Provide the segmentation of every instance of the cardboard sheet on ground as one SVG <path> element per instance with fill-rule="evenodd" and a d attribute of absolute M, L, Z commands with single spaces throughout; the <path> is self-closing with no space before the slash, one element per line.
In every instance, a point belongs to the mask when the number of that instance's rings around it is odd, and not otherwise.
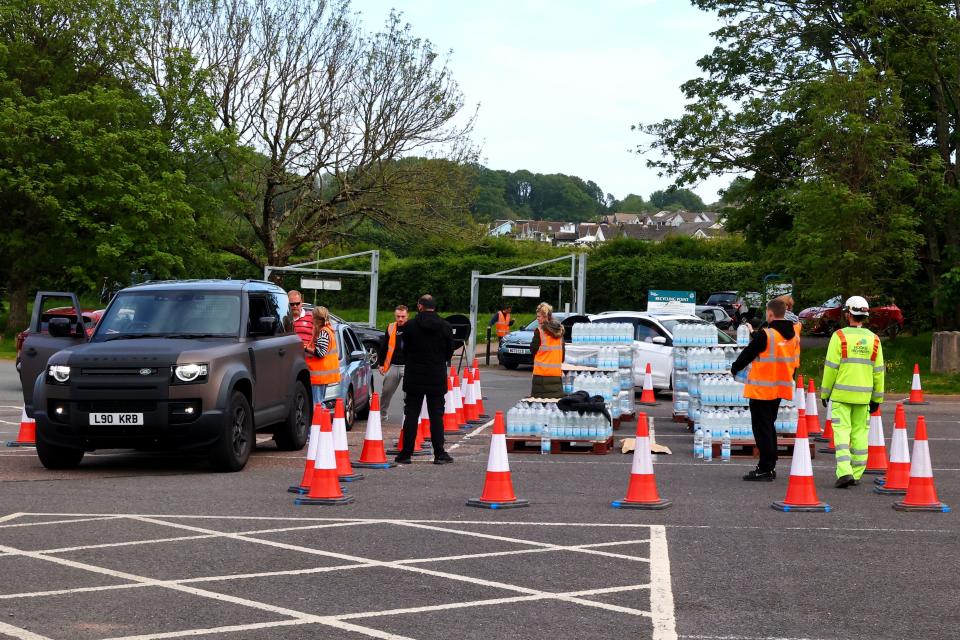
<path fill-rule="evenodd" d="M 652 418 L 648 418 L 650 430 L 649 440 L 651 453 L 658 454 L 673 455 L 670 448 L 656 443 L 655 438 L 655 432 Z M 635 451 L 636 439 L 632 438 L 624 438 L 621 442 L 621 452 L 625 454 Z"/>

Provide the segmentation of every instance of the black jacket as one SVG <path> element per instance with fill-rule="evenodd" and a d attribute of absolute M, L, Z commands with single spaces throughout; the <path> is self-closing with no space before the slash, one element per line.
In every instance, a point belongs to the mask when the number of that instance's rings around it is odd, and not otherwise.
<path fill-rule="evenodd" d="M 758 330 L 752 334 L 752 338 L 749 344 L 743 351 L 732 365 L 731 370 L 732 374 L 735 375 L 744 369 L 767 348 L 767 340 L 765 331 Z M 775 330 L 784 338 L 788 340 L 794 337 L 795 333 L 793 325 L 790 321 L 784 320 L 775 320 L 769 323 L 769 327 Z"/>
<path fill-rule="evenodd" d="M 396 346 L 392 358 L 391 366 L 400 366 L 405 365 L 405 360 L 403 350 L 403 335 L 408 323 L 402 326 L 397 326 Z M 380 340 L 378 349 L 379 355 L 379 361 L 381 366 L 387 364 L 386 359 L 389 346 L 389 334 L 386 330 Z"/>
<path fill-rule="evenodd" d="M 426 311 L 419 313 L 405 325 L 402 344 L 404 357 L 406 364 L 403 388 L 405 392 L 425 393 L 431 395 L 444 394 L 447 390 L 447 363 L 451 360 L 454 349 L 454 344 L 452 330 L 449 324 L 434 312 Z"/>

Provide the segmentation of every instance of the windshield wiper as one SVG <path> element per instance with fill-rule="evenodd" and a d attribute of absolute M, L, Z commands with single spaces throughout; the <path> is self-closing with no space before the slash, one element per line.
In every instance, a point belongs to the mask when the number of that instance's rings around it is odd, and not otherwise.
<path fill-rule="evenodd" d="M 226 337 L 233 337 L 232 334 L 218 333 L 182 333 L 178 334 L 167 334 L 163 337 L 170 339 L 184 339 L 203 338 Z"/>
<path fill-rule="evenodd" d="M 109 335 L 102 340 L 104 342 L 108 341 L 126 339 L 150 338 L 157 337 L 162 337 L 163 334 L 155 333 L 140 333 L 136 334 L 125 334 Z"/>

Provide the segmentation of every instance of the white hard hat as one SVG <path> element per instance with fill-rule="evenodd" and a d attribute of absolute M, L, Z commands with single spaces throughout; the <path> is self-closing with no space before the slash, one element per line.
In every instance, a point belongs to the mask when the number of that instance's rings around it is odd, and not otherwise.
<path fill-rule="evenodd" d="M 844 306 L 844 310 L 855 316 L 869 316 L 869 305 L 866 299 L 860 296 L 852 296 L 847 299 Z"/>

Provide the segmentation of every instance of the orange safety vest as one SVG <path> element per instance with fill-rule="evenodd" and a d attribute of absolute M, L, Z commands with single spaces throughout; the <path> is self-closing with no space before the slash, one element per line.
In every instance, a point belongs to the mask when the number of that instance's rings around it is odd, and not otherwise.
<path fill-rule="evenodd" d="M 767 341 L 767 348 L 752 363 L 743 395 L 748 398 L 762 400 L 772 400 L 778 398 L 790 401 L 794 396 L 794 388 L 793 375 L 798 352 L 799 336 L 787 340 L 774 330 L 767 328 L 765 330 Z"/>
<path fill-rule="evenodd" d="M 387 329 L 388 343 L 387 353 L 383 365 L 383 374 L 387 373 L 391 365 L 392 359 L 396 346 L 396 331 L 397 323 L 395 322 L 389 324 Z"/>
<path fill-rule="evenodd" d="M 802 323 L 798 322 L 793 324 L 796 340 L 796 355 L 794 365 L 795 370 L 799 368 L 800 362 L 800 338 L 802 326 Z"/>
<path fill-rule="evenodd" d="M 310 371 L 311 381 L 311 385 L 321 385 L 338 383 L 341 379 L 339 367 L 339 356 L 336 338 L 336 333 L 328 324 L 320 329 L 327 332 L 329 336 L 327 355 L 322 358 L 310 355 L 306 357 L 307 364 Z"/>
<path fill-rule="evenodd" d="M 498 337 L 502 338 L 510 332 L 510 322 L 511 318 L 509 313 L 505 313 L 499 310 L 497 316 L 497 321 L 495 325 L 496 332 Z"/>
<path fill-rule="evenodd" d="M 563 341 L 562 337 L 554 337 L 550 336 L 544 332 L 540 330 L 541 343 L 534 359 L 533 374 L 541 376 L 550 376 L 557 377 L 562 376 L 563 346 Z"/>

